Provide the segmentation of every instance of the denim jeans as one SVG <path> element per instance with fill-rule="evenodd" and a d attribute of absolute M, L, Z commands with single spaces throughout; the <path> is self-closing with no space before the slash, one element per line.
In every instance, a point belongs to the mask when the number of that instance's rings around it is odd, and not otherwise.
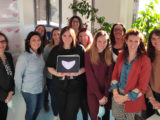
<path fill-rule="evenodd" d="M 53 87 L 54 87 L 53 80 L 48 78 L 45 79 L 47 80 L 46 83 L 47 87 L 51 97 L 51 103 L 52 109 L 54 116 L 57 116 L 58 114 L 58 110 L 55 99 Z"/>
<path fill-rule="evenodd" d="M 22 95 L 26 104 L 26 109 L 25 120 L 36 120 L 37 117 L 40 111 L 43 106 L 44 96 L 44 92 L 36 94 L 26 93 L 28 92 L 22 92 Z"/>

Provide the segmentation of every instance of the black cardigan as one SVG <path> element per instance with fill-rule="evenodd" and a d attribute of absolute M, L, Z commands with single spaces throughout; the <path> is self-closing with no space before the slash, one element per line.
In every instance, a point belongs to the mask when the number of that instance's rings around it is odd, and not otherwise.
<path fill-rule="evenodd" d="M 12 76 L 8 76 L 4 65 L 1 59 L 0 60 L 0 100 L 3 101 L 7 98 L 9 92 L 12 91 L 14 92 L 15 88 L 14 79 L 14 71 L 15 73 L 14 69 L 14 66 L 12 57 L 10 53 L 6 52 L 5 51 L 5 55 L 9 65 L 11 68 L 13 74 Z"/>

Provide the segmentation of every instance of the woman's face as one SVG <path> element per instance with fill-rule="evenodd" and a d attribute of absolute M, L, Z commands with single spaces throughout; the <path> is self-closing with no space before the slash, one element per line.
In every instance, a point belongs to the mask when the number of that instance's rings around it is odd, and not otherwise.
<path fill-rule="evenodd" d="M 87 34 L 85 33 L 87 32 L 81 32 L 79 35 L 79 42 L 86 48 L 89 42 L 89 38 Z"/>
<path fill-rule="evenodd" d="M 160 51 L 160 36 L 158 36 L 155 34 L 153 34 L 151 38 L 151 42 L 153 46 L 156 50 Z"/>
<path fill-rule="evenodd" d="M 54 41 L 54 45 L 58 45 L 60 41 L 60 37 L 59 39 L 60 35 L 59 37 L 60 33 L 60 31 L 58 30 L 54 30 L 52 36 L 52 40 Z"/>
<path fill-rule="evenodd" d="M 3 53 L 5 50 L 7 46 L 7 42 L 4 37 L 0 35 L 0 53 Z"/>
<path fill-rule="evenodd" d="M 44 36 L 45 30 L 43 26 L 39 26 L 36 30 L 36 32 L 37 32 L 42 36 Z"/>
<path fill-rule="evenodd" d="M 127 38 L 126 42 L 129 52 L 133 52 L 136 53 L 139 45 L 140 43 L 140 38 L 138 36 L 134 35 L 129 35 L 128 40 Z"/>
<path fill-rule="evenodd" d="M 121 39 L 124 34 L 123 27 L 122 26 L 118 24 L 118 25 L 115 26 L 113 31 L 115 39 Z"/>
<path fill-rule="evenodd" d="M 99 53 L 103 52 L 107 45 L 107 40 L 105 36 L 99 36 L 97 39 L 97 48 Z"/>
<path fill-rule="evenodd" d="M 63 33 L 62 38 L 64 45 L 65 46 L 71 46 L 71 44 L 73 40 L 73 39 L 69 31 L 67 31 Z"/>
<path fill-rule="evenodd" d="M 33 51 L 37 52 L 38 49 L 41 45 L 41 40 L 39 36 L 37 35 L 33 35 L 30 40 L 30 47 L 31 47 Z"/>
<path fill-rule="evenodd" d="M 79 20 L 76 18 L 75 17 L 72 21 L 72 27 L 74 30 L 78 30 L 80 25 Z"/>

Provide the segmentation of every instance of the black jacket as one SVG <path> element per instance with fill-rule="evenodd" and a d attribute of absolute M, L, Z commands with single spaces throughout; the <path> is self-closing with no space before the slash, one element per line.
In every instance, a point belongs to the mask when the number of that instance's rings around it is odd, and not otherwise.
<path fill-rule="evenodd" d="M 9 92 L 12 91 L 14 92 L 15 88 L 14 79 L 14 66 L 12 57 L 10 53 L 6 52 L 5 51 L 5 55 L 9 65 L 11 68 L 13 74 L 12 76 L 8 76 L 7 73 L 7 72 L 3 63 L 1 59 L 0 60 L 0 100 L 3 101 L 5 100 L 8 95 Z"/>

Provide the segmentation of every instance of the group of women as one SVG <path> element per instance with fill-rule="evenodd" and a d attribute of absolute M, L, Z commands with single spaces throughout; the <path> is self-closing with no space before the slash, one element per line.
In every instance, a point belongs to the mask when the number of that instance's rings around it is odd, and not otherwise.
<path fill-rule="evenodd" d="M 25 51 L 19 57 L 16 64 L 15 71 L 11 54 L 5 51 L 8 49 L 8 38 L 2 33 L 0 33 L 0 63 L 2 67 L 0 67 L 0 114 L 0 120 L 6 120 L 8 107 L 7 104 L 11 99 L 14 93 L 15 85 L 21 93 L 26 104 L 26 109 L 25 120 L 36 120 L 37 117 L 44 103 L 44 90 L 47 88 L 51 98 L 51 105 L 54 116 L 54 120 L 76 120 L 79 109 L 81 109 L 84 120 L 88 120 L 88 114 L 94 120 L 102 119 L 103 120 L 110 120 L 110 109 L 112 109 L 112 113 L 116 120 L 135 120 L 137 116 L 142 117 L 142 111 L 146 110 L 146 116 L 149 117 L 149 112 L 153 114 L 160 109 L 160 92 L 159 69 L 160 61 L 159 63 L 160 51 L 160 29 L 156 29 L 151 32 L 149 37 L 147 51 L 144 44 L 144 36 L 139 30 L 133 29 L 126 32 L 125 27 L 121 24 L 114 24 L 111 30 L 110 36 L 103 30 L 97 32 L 93 38 L 91 33 L 87 28 L 83 28 L 82 20 L 78 16 L 74 16 L 69 20 L 69 25 L 61 29 L 55 27 L 51 32 L 51 40 L 48 44 L 45 27 L 42 24 L 36 27 L 35 31 L 29 33 L 25 41 Z M 80 64 L 78 72 L 74 73 L 66 72 L 57 72 L 57 57 L 60 55 L 78 55 L 80 59 Z M 109 38 L 111 41 L 111 45 L 109 40 Z M 146 103 L 147 105 L 147 111 L 146 108 Z"/>

